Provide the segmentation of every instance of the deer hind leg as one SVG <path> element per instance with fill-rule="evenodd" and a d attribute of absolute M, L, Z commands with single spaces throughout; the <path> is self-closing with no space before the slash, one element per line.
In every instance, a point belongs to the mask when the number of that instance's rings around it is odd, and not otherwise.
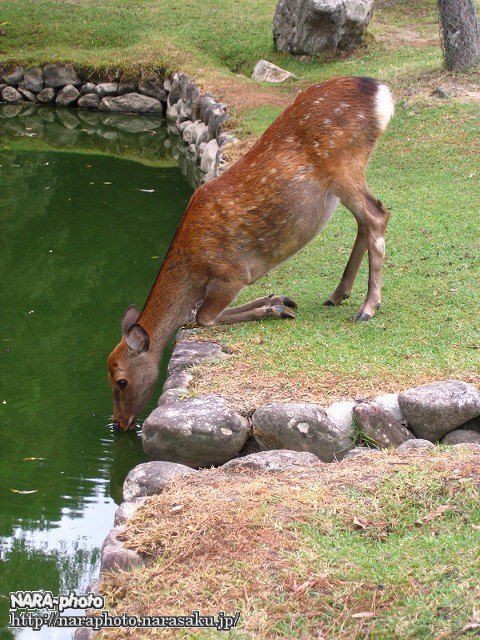
<path fill-rule="evenodd" d="M 357 235 L 351 253 L 350 257 L 346 266 L 339 284 L 329 297 L 324 303 L 324 306 L 334 306 L 338 305 L 343 301 L 349 298 L 360 267 L 367 249 L 367 240 L 366 227 L 364 223 L 357 219 L 358 227 Z"/>
<path fill-rule="evenodd" d="M 355 317 L 355 321 L 365 321 L 372 318 L 381 305 L 381 281 L 382 267 L 385 251 L 385 235 L 390 213 L 373 195 L 364 184 L 363 188 L 354 192 L 338 194 L 342 202 L 354 215 L 358 224 L 358 232 L 354 247 L 340 284 L 338 288 L 342 295 L 349 294 L 364 255 L 368 251 L 369 266 L 368 287 L 367 295 Z"/>
<path fill-rule="evenodd" d="M 295 318 L 295 313 L 291 310 L 297 306 L 293 300 L 285 296 L 277 296 L 271 295 L 257 299 L 238 307 L 226 308 L 234 300 L 244 285 L 221 281 L 217 281 L 210 284 L 204 300 L 196 316 L 197 323 L 201 326 L 209 326 L 221 324 L 232 324 L 246 321 L 259 320 L 271 318 Z"/>

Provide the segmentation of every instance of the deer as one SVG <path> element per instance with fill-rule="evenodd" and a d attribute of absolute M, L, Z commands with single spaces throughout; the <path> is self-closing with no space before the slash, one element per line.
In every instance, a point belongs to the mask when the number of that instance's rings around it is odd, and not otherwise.
<path fill-rule="evenodd" d="M 122 339 L 108 357 L 108 375 L 114 402 L 113 425 L 123 431 L 137 427 L 137 418 L 148 402 L 157 382 L 159 361 L 172 336 L 186 321 L 193 309 L 196 313 L 196 323 L 201 327 L 273 318 L 290 319 L 295 317 L 296 303 L 288 296 L 272 294 L 235 307 L 229 306 L 243 289 L 295 254 L 320 233 L 340 201 L 353 215 L 357 224 L 357 234 L 348 262 L 338 285 L 323 304 L 327 307 L 338 305 L 348 298 L 364 257 L 368 253 L 369 270 L 366 296 L 354 319 L 359 322 L 369 321 L 381 306 L 381 275 L 385 249 L 385 235 L 390 213 L 368 188 L 365 175 L 367 164 L 379 138 L 386 129 L 394 111 L 393 97 L 388 87 L 376 79 L 360 77 L 346 77 L 327 81 L 304 89 L 242 157 L 214 179 L 201 185 L 192 196 L 141 312 L 133 305 L 128 307 L 121 322 Z"/>

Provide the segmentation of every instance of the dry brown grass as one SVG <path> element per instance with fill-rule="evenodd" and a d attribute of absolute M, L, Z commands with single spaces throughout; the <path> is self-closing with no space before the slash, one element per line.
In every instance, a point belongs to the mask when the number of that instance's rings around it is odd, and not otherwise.
<path fill-rule="evenodd" d="M 240 346 L 229 358 L 218 362 L 200 365 L 192 369 L 194 376 L 189 388 L 190 396 L 200 396 L 214 393 L 226 398 L 236 410 L 244 414 L 250 414 L 260 406 L 273 402 L 313 402 L 326 406 L 337 401 L 359 398 L 370 399 L 386 393 L 398 393 L 404 389 L 438 380 L 439 376 L 438 371 L 430 371 L 418 367 L 414 370 L 397 371 L 377 369 L 374 376 L 359 376 L 358 369 L 351 372 L 313 369 L 298 372 L 294 375 L 277 371 L 270 373 L 263 369 L 259 370 L 255 363 L 245 359 Z M 448 372 L 441 372 L 445 379 L 458 377 L 465 381 L 480 385 L 480 375 L 470 374 L 453 369 Z"/>
<path fill-rule="evenodd" d="M 368 637 L 367 629 L 401 597 L 392 584 L 378 591 L 376 584 L 349 580 L 335 564 L 318 559 L 319 550 L 309 546 L 303 527 L 313 526 L 314 530 L 327 537 L 339 529 L 357 535 L 360 530 L 367 540 L 383 541 L 391 532 L 425 527 L 432 536 L 448 510 L 459 515 L 457 525 L 470 517 L 468 513 L 459 513 L 463 495 L 478 495 L 480 452 L 458 448 L 425 455 L 382 452 L 371 458 L 359 457 L 336 464 L 321 463 L 302 472 L 271 474 L 245 472 L 230 474 L 206 470 L 173 485 L 161 495 L 150 498 L 130 522 L 125 536 L 127 545 L 160 560 L 140 570 L 104 576 L 102 589 L 107 595 L 110 611 L 141 615 L 178 614 L 197 609 L 205 613 L 241 611 L 241 628 L 227 637 L 258 639 L 293 637 L 350 639 Z M 102 638 L 154 637 L 159 633 L 124 630 L 105 631 Z M 186 632 L 164 631 L 167 637 L 213 637 L 204 632 L 189 636 Z M 426 587 L 412 577 L 410 590 L 419 592 Z M 409 510 L 411 503 L 418 510 L 413 517 Z"/>

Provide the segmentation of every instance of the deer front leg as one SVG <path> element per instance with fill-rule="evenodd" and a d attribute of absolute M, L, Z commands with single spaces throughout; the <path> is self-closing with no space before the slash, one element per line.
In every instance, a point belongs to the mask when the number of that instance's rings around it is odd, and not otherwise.
<path fill-rule="evenodd" d="M 271 318 L 295 318 L 295 313 L 291 310 L 297 306 L 295 302 L 286 296 L 277 296 L 271 295 L 254 300 L 238 307 L 226 308 L 235 298 L 243 287 L 232 283 L 217 282 L 210 284 L 207 294 L 196 316 L 197 323 L 201 326 L 208 326 L 222 324 L 232 324 L 246 321 L 259 320 Z"/>

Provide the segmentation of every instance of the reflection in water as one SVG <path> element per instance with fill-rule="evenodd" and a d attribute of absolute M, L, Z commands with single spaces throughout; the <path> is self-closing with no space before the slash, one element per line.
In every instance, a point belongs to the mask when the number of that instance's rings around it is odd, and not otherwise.
<path fill-rule="evenodd" d="M 132 302 L 142 305 L 192 191 L 165 149 L 165 132 L 158 119 L 126 117 L 107 121 L 85 111 L 83 125 L 78 114 L 22 106 L 18 114 L 12 109 L 0 108 L 0 310 L 0 596 L 5 596 L 10 590 L 43 589 L 55 592 L 86 586 L 96 569 L 100 545 L 112 523 L 124 478 L 132 466 L 145 459 L 136 433 L 113 433 L 106 427 L 111 410 L 110 393 L 106 383 L 105 358 L 120 336 L 119 322 L 125 307 Z M 15 632 L 19 638 L 68 638 L 64 629 L 58 633 Z M 0 597 L 1 626 L 7 622 L 8 599 Z M 131 159 L 146 159 L 151 166 Z M 113 125 L 118 135 L 111 137 Z"/>

